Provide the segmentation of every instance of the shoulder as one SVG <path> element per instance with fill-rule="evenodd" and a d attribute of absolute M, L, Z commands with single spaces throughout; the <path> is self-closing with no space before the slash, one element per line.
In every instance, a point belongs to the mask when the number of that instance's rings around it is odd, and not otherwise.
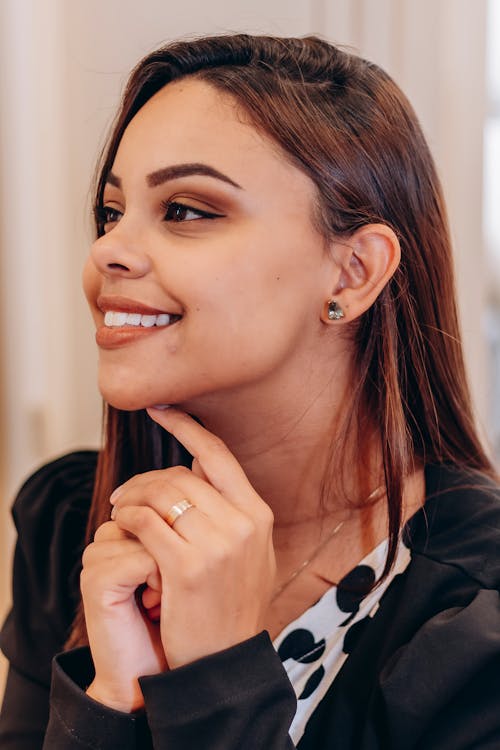
<path fill-rule="evenodd" d="M 500 488 L 493 479 L 481 473 L 449 465 L 431 465 L 426 468 L 426 503 L 411 519 L 405 527 L 405 541 L 412 550 L 412 556 L 422 556 L 439 564 L 456 568 L 486 589 L 500 589 Z"/>
<path fill-rule="evenodd" d="M 43 553 L 49 540 L 54 541 L 54 534 L 71 524 L 83 529 L 81 533 L 82 540 L 91 499 L 98 453 L 91 451 L 81 451 L 65 455 L 41 467 L 26 480 L 19 491 L 12 507 L 12 513 L 18 536 L 18 547 Z"/>
<path fill-rule="evenodd" d="M 82 451 L 66 455 L 43 466 L 30 476 L 21 488 L 14 503 L 12 511 L 18 534 L 14 558 L 12 590 L 13 604 L 1 634 L 1 646 L 13 665 L 25 674 L 33 674 L 41 683 L 48 683 L 51 657 L 62 647 L 74 616 L 79 597 L 79 576 L 87 519 L 90 506 L 98 453 L 91 451 Z"/>
<path fill-rule="evenodd" d="M 47 515 L 53 515 L 62 509 L 67 509 L 75 504 L 83 506 L 89 505 L 92 492 L 97 461 L 97 452 L 88 450 L 70 453 L 62 456 L 46 464 L 33 473 L 23 484 L 15 500 L 12 510 L 16 527 L 20 522 L 23 526 L 33 523 L 37 524 Z"/>
<path fill-rule="evenodd" d="M 385 731 L 389 733 L 391 747 L 413 747 L 463 749 L 473 747 L 491 747 L 483 739 L 500 736 L 498 671 L 500 663 L 500 489 L 493 479 L 480 473 L 448 465 L 426 467 L 426 503 L 407 523 L 403 538 L 411 552 L 411 561 L 403 573 L 396 576 L 381 599 L 380 607 L 366 631 L 364 646 L 360 647 L 352 668 L 363 670 L 371 652 L 378 654 L 377 680 L 385 708 Z"/>
<path fill-rule="evenodd" d="M 368 739 L 372 733 L 383 738 L 380 747 L 468 750 L 473 747 L 493 747 L 487 739 L 500 737 L 500 682 L 498 678 L 500 663 L 500 491 L 496 483 L 485 475 L 449 465 L 426 466 L 426 503 L 405 525 L 404 542 L 410 549 L 411 559 L 404 571 L 395 575 L 373 612 L 350 627 L 349 655 L 317 717 L 317 727 L 329 711 L 332 726 L 341 726 L 350 711 L 356 733 L 365 728 L 366 743 L 359 742 L 356 747 L 375 747 Z"/>
<path fill-rule="evenodd" d="M 16 556 L 22 549 L 28 559 L 38 558 L 48 558 L 58 552 L 60 546 L 69 550 L 82 544 L 91 500 L 97 462 L 97 451 L 80 451 L 64 455 L 42 466 L 29 477 L 21 487 L 12 507 L 12 513 L 18 534 Z"/>
<path fill-rule="evenodd" d="M 38 592 L 49 595 L 49 590 L 54 584 L 54 575 L 67 577 L 79 561 L 83 547 L 87 519 L 90 507 L 97 461 L 97 453 L 93 451 L 81 451 L 65 455 L 43 466 L 30 476 L 20 489 L 13 506 L 12 512 L 18 535 L 15 556 L 14 574 L 19 575 L 20 571 L 36 583 Z"/>

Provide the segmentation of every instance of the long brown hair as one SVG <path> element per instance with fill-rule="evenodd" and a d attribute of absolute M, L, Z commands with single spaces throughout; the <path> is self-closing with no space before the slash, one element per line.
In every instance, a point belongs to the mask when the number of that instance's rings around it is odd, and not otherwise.
<path fill-rule="evenodd" d="M 235 35 L 203 38 L 169 44 L 144 58 L 131 74 L 114 127 L 100 164 L 95 198 L 96 208 L 101 205 L 105 183 L 125 128 L 137 112 L 162 86 L 188 75 L 203 80 L 234 99 L 251 122 L 281 147 L 284 157 L 309 176 L 318 190 L 314 219 L 325 238 L 347 238 L 363 225 L 379 221 L 391 227 L 400 240 L 402 257 L 396 273 L 370 309 L 351 326 L 357 354 L 352 376 L 352 407 L 343 434 L 356 429 L 361 437 L 360 415 L 367 413 L 379 429 L 387 494 L 389 546 L 384 576 L 389 571 L 396 552 L 401 522 L 403 480 L 416 463 L 451 462 L 491 474 L 495 473 L 482 447 L 475 428 L 464 367 L 455 300 L 451 245 L 444 204 L 436 169 L 416 117 L 407 99 L 388 75 L 377 66 L 312 36 L 302 39 Z M 172 438 L 159 432 L 144 412 L 123 412 L 107 406 L 104 444 L 98 460 L 97 474 L 86 536 L 90 542 L 97 527 L 109 517 L 109 497 L 114 487 L 136 473 L 188 459 Z M 68 645 L 86 642 L 84 617 L 80 607 Z M 334 450 L 337 434 L 324 486 L 328 487 L 338 469 L 341 452 Z"/>

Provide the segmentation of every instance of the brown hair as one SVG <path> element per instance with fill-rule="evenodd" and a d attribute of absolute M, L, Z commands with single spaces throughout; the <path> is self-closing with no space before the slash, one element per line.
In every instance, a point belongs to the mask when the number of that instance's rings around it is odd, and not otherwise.
<path fill-rule="evenodd" d="M 348 237 L 362 225 L 377 222 L 389 225 L 400 239 L 402 258 L 396 273 L 369 310 L 352 327 L 356 350 L 350 418 L 342 433 L 357 430 L 361 440 L 360 415 L 368 413 L 380 430 L 389 517 L 389 550 L 384 575 L 388 573 L 395 556 L 401 523 L 403 480 L 415 463 L 451 462 L 491 474 L 495 473 L 476 433 L 464 367 L 456 309 L 450 238 L 440 185 L 430 153 L 410 103 L 389 76 L 377 66 L 312 36 L 302 39 L 235 35 L 203 38 L 169 44 L 144 58 L 132 73 L 101 164 L 96 193 L 96 207 L 101 205 L 105 183 L 125 128 L 141 107 L 164 85 L 186 76 L 197 77 L 234 98 L 251 122 L 281 147 L 285 157 L 311 178 L 317 189 L 316 224 L 325 237 Z M 86 536 L 90 542 L 97 527 L 109 517 L 108 497 L 116 486 L 133 474 L 188 459 L 170 435 L 161 434 L 144 412 L 125 412 L 107 407 L 104 447 L 99 455 L 96 481 Z M 85 621 L 80 607 L 68 645 L 85 642 Z M 332 449 L 332 460 L 325 481 L 326 488 L 332 480 L 342 453 Z"/>

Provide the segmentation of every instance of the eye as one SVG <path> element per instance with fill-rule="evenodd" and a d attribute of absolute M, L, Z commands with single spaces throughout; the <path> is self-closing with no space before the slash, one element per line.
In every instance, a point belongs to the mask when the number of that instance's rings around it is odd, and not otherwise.
<path fill-rule="evenodd" d="M 108 231 L 112 227 L 110 226 L 115 224 L 122 218 L 122 212 L 117 209 L 110 206 L 99 206 L 94 209 L 95 217 L 100 233 Z"/>
<path fill-rule="evenodd" d="M 224 216 L 214 212 L 210 212 L 177 202 L 166 201 L 161 204 L 162 208 L 165 212 L 164 220 L 166 221 L 179 223 L 202 219 L 214 219 Z"/>

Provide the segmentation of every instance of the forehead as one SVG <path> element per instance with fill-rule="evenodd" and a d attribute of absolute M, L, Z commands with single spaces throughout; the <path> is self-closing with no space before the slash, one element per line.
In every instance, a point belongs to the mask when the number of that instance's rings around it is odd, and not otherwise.
<path fill-rule="evenodd" d="M 204 81 L 193 79 L 185 79 L 167 85 L 154 95 L 139 111 L 126 128 L 118 149 L 112 171 L 121 177 L 133 177 L 151 173 L 160 167 L 184 163 L 205 163 L 227 174 L 241 185 L 250 184 L 258 177 L 260 182 L 265 178 L 312 192 L 313 186 L 309 178 L 290 163 L 277 144 L 250 123 L 235 100 Z"/>

